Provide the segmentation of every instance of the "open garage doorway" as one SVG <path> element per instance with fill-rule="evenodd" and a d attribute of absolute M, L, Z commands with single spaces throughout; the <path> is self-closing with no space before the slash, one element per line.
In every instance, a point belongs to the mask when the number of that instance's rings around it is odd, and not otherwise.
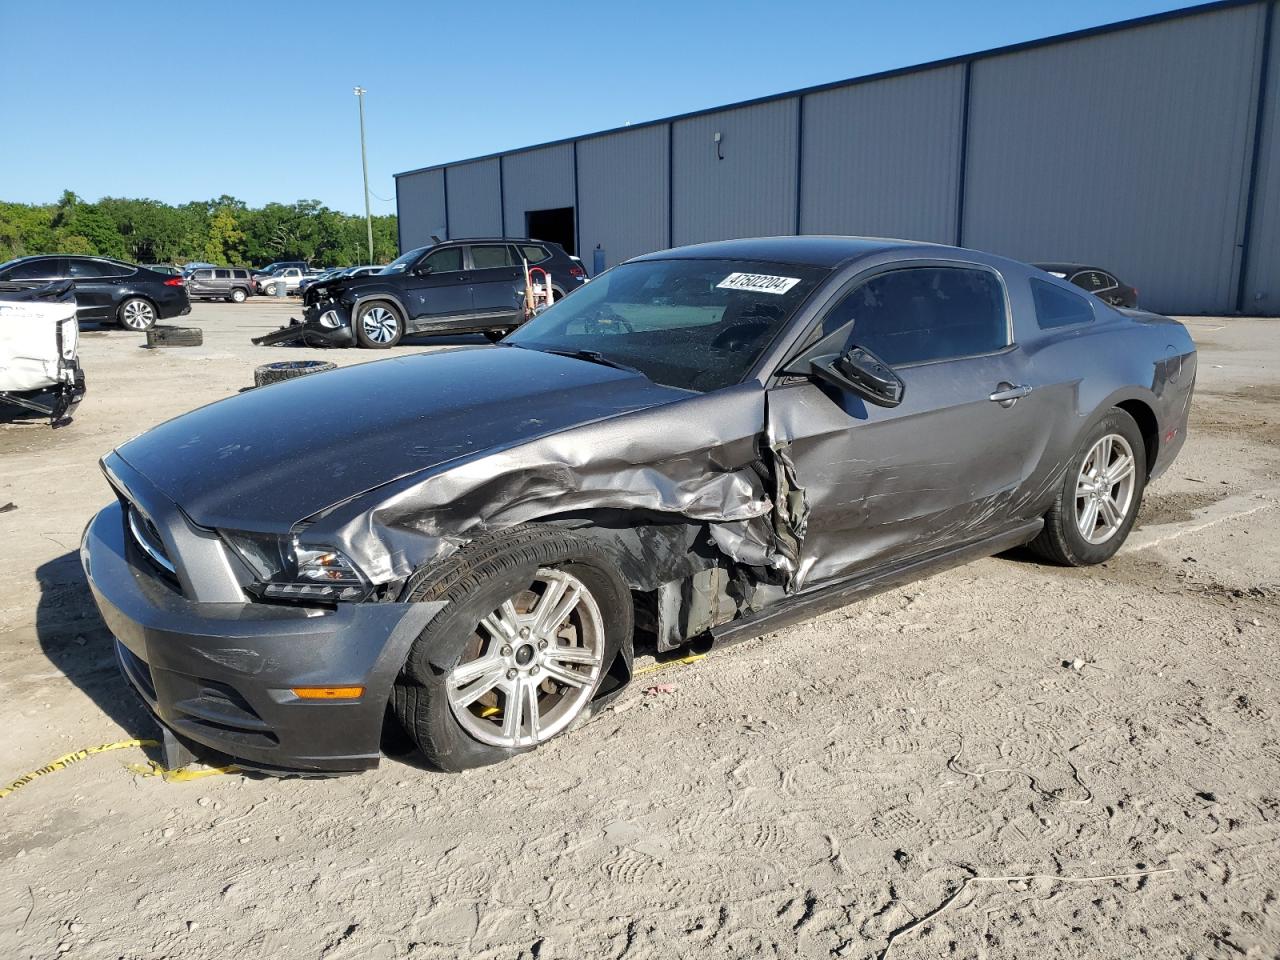
<path fill-rule="evenodd" d="M 576 254 L 575 220 L 573 206 L 533 211 L 527 211 L 525 215 L 526 237 L 559 243 L 571 256 Z"/>

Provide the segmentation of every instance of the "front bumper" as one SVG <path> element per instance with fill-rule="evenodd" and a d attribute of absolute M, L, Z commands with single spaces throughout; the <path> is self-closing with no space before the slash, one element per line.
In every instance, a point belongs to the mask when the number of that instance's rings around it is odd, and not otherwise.
<path fill-rule="evenodd" d="M 328 609 L 257 603 L 206 603 L 192 601 L 145 558 L 128 532 L 120 502 L 104 508 L 87 526 L 81 547 L 81 560 L 97 606 L 114 637 L 121 671 L 160 722 L 186 741 L 205 746 L 236 760 L 242 766 L 266 771 L 335 773 L 372 768 L 379 760 L 382 725 L 391 688 L 415 637 L 443 604 L 372 603 L 338 604 Z M 320 701 L 299 699 L 291 689 L 301 687 L 364 686 L 360 699 Z"/>
<path fill-rule="evenodd" d="M 77 359 L 59 359 L 58 364 L 59 382 L 36 390 L 0 392 L 0 401 L 49 417 L 54 427 L 69 423 L 72 415 L 87 392 L 86 376 Z"/>
<path fill-rule="evenodd" d="M 304 309 L 303 340 L 306 345 L 321 347 L 347 347 L 355 345 L 356 341 L 351 323 L 350 311 L 341 303 L 333 300 L 326 300 L 321 302 L 308 304 Z M 328 327 L 321 324 L 319 318 L 331 310 L 339 319 L 339 327 Z"/>

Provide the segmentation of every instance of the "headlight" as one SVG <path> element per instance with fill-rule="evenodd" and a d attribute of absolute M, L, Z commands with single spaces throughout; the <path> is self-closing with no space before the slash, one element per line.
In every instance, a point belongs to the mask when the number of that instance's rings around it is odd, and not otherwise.
<path fill-rule="evenodd" d="M 257 576 L 258 580 L 250 589 L 259 596 L 276 599 L 335 601 L 362 601 L 370 593 L 370 584 L 351 560 L 335 549 L 321 545 L 303 543 L 297 536 L 277 536 L 231 531 L 219 531 L 224 539 Z"/>
<path fill-rule="evenodd" d="M 322 313 L 318 319 L 319 325 L 328 328 L 337 328 L 342 326 L 342 321 L 336 311 L 331 309 Z"/>

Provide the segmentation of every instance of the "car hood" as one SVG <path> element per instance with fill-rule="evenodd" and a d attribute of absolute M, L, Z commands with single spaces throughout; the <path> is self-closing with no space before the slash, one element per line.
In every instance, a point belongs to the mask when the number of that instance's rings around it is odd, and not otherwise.
<path fill-rule="evenodd" d="M 689 397 L 688 392 L 656 384 L 641 375 L 575 359 L 518 348 L 482 346 L 364 363 L 249 391 L 196 410 L 163 424 L 117 448 L 117 453 L 202 526 L 280 533 L 322 510 L 399 478 L 441 467 L 451 461 L 510 446 L 576 426 Z"/>

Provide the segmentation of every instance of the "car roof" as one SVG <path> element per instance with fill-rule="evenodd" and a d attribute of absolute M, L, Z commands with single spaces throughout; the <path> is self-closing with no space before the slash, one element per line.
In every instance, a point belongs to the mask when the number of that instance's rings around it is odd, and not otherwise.
<path fill-rule="evenodd" d="M 833 268 L 853 260 L 894 249 L 959 249 L 899 239 L 835 236 L 781 236 L 718 241 L 673 248 L 633 258 L 638 261 L 672 259 L 715 259 L 748 260 L 800 264 Z"/>

